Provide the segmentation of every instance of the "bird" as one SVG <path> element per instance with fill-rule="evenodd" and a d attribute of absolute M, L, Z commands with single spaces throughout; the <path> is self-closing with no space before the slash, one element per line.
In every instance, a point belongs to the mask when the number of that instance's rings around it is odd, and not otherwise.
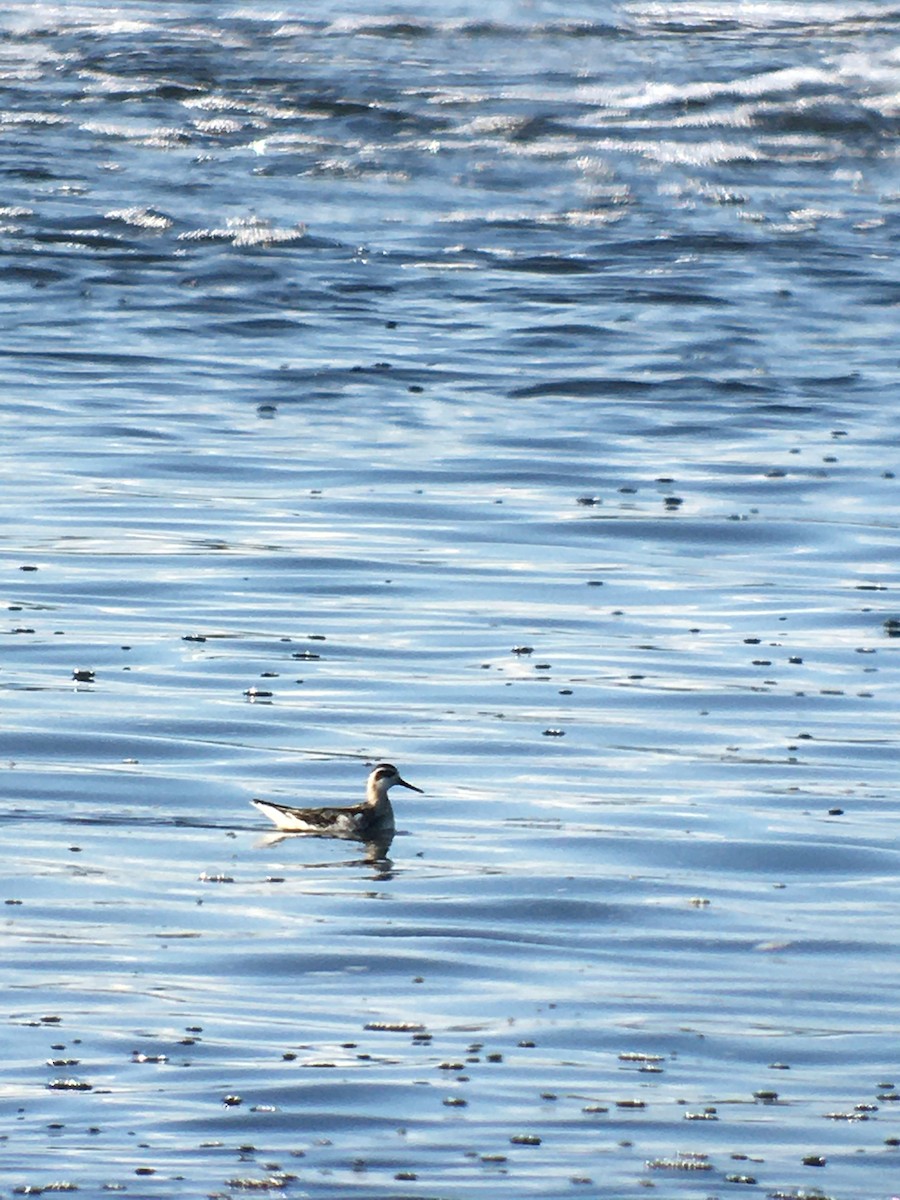
<path fill-rule="evenodd" d="M 359 804 L 347 807 L 308 809 L 282 805 L 254 798 L 251 803 L 274 822 L 280 831 L 365 840 L 393 835 L 394 813 L 388 795 L 389 789 L 398 785 L 422 794 L 422 790 L 402 779 L 396 766 L 389 763 L 378 763 L 369 774 L 366 787 L 366 800 Z"/>

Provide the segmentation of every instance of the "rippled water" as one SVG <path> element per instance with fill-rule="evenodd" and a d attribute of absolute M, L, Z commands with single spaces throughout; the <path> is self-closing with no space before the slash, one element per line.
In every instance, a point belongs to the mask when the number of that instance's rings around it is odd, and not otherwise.
<path fill-rule="evenodd" d="M 3 150 L 0 228 L 3 532 L 2 725 L 6 1034 L 0 1074 L 2 1194 L 64 1188 L 152 1197 L 269 1193 L 295 1197 L 759 1197 L 888 1200 L 900 1193 L 897 746 L 897 141 L 900 9 L 889 2 L 427 5 L 424 9 L 134 3 L 6 6 L 0 21 Z M 389 849 L 273 833 L 248 800 L 333 804 L 360 800 L 369 764 L 387 757 L 427 794 L 395 793 L 399 832 Z"/>

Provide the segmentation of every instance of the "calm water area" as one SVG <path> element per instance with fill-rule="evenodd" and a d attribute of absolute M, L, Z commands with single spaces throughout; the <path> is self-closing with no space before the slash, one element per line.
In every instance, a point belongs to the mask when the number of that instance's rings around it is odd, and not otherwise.
<path fill-rule="evenodd" d="M 898 771 L 900 445 L 897 420 L 900 6 L 888 0 L 495 1 L 215 3 L 9 3 L 0 11 L 0 582 L 0 769 L 3 855 L 0 1198 L 60 1191 L 156 1200 L 264 1195 L 331 1200 L 637 1200 L 890 1200 L 900 1195 L 900 837 Z M 277 833 L 249 801 L 333 806 L 361 801 L 368 770 L 387 759 L 425 793 L 393 792 L 398 831 L 390 847 Z"/>

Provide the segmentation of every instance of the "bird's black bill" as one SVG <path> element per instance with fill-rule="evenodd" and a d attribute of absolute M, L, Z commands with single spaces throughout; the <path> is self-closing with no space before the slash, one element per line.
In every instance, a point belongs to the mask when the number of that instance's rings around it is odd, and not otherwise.
<path fill-rule="evenodd" d="M 422 789 L 410 784 L 404 780 L 398 777 L 395 782 L 400 785 L 410 790 L 412 790 L 421 794 L 424 794 Z"/>

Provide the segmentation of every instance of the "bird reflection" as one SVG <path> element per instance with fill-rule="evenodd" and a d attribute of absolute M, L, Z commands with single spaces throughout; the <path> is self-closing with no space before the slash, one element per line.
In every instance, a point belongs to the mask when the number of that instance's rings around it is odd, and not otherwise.
<path fill-rule="evenodd" d="M 394 864 L 387 854 L 394 837 L 393 827 L 377 835 L 368 837 L 346 833 L 325 834 L 281 831 L 265 835 L 254 844 L 259 848 L 268 848 L 293 839 L 303 840 L 351 842 L 364 848 L 364 856 L 350 859 L 334 860 L 304 864 L 308 869 L 321 868 L 372 866 L 375 870 L 375 879 L 392 879 L 394 875 Z"/>

